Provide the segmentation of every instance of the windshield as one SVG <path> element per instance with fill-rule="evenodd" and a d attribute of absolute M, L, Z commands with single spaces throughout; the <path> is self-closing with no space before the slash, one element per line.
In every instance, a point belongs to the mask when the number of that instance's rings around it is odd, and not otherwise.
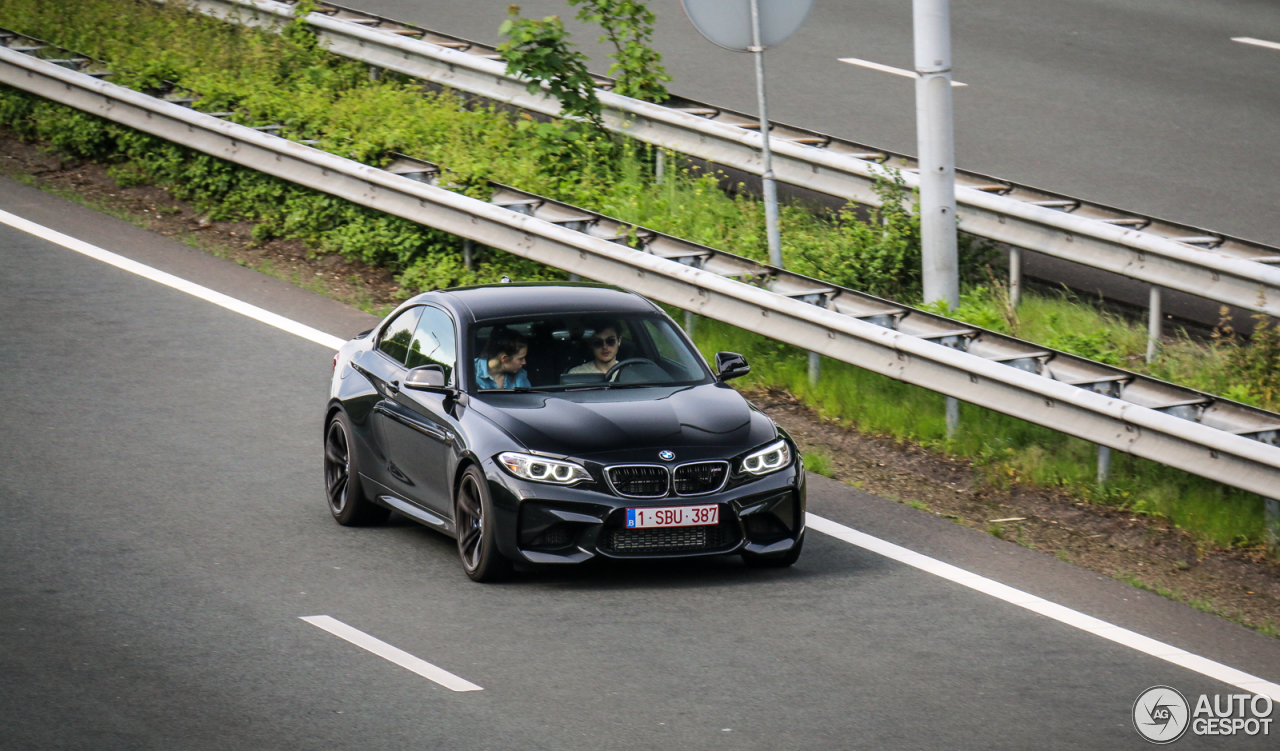
<path fill-rule="evenodd" d="M 658 316 L 563 315 L 480 323 L 472 326 L 470 382 L 471 390 L 528 390 L 551 391 L 697 384 L 709 380 L 710 374 L 701 358 L 669 320 Z"/>

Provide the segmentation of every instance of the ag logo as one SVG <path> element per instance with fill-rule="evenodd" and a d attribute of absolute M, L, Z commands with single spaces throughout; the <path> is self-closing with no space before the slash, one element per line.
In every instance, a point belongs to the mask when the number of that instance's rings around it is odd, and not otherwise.
<path fill-rule="evenodd" d="M 1177 690 L 1166 686 L 1155 686 L 1144 691 L 1138 698 L 1133 707 L 1132 717 L 1135 728 L 1144 739 L 1155 744 L 1167 744 L 1178 740 L 1187 730 L 1190 711 L 1186 698 Z"/>
<path fill-rule="evenodd" d="M 674 452 L 667 450 L 663 450 L 659 452 L 659 456 L 662 460 L 666 461 L 670 461 L 674 460 L 675 456 Z"/>

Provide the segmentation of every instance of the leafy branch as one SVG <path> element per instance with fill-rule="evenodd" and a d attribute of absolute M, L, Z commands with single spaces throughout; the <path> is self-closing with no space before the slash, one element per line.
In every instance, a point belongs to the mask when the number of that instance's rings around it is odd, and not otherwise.
<path fill-rule="evenodd" d="M 567 0 L 571 6 L 580 7 L 576 17 L 581 22 L 599 24 L 606 34 L 599 38 L 600 43 L 611 42 L 615 50 L 610 56 L 615 60 L 607 73 L 618 80 L 614 92 L 634 98 L 659 103 L 669 99 L 669 94 L 663 83 L 672 80 L 661 64 L 661 55 L 650 47 L 655 16 L 644 4 L 635 0 Z"/>
<path fill-rule="evenodd" d="M 507 64 L 507 74 L 528 79 L 527 89 L 532 94 L 541 93 L 543 84 L 560 102 L 564 115 L 585 121 L 598 128 L 604 127 L 601 118 L 601 106 L 595 91 L 595 82 L 587 68 L 588 58 L 567 41 L 568 34 L 559 16 L 549 16 L 541 20 L 521 18 L 519 6 L 511 5 L 508 9 L 509 18 L 500 26 L 500 34 L 509 38 L 498 46 L 498 52 Z"/>

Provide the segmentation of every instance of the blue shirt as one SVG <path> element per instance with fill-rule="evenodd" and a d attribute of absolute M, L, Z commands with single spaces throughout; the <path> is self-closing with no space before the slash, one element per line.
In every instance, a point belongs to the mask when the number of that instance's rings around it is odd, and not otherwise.
<path fill-rule="evenodd" d="M 487 359 L 482 357 L 474 360 L 474 366 L 477 384 L 482 389 L 498 389 L 499 387 L 494 379 L 490 377 Z M 527 388 L 531 386 L 526 372 L 523 368 L 514 374 L 506 374 L 503 388 Z"/>

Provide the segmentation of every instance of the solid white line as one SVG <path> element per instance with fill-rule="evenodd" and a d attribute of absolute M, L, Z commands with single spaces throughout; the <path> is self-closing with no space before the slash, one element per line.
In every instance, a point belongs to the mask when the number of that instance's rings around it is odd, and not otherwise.
<path fill-rule="evenodd" d="M 258 307 L 87 243 L 4 211 L 0 211 L 0 222 L 22 231 L 129 272 L 178 290 L 309 340 L 336 350 L 342 346 L 344 340 Z"/>
<path fill-rule="evenodd" d="M 484 689 L 479 686 L 333 618 L 326 615 L 319 615 L 300 618 L 368 651 L 456 692 L 479 691 Z"/>
<path fill-rule="evenodd" d="M 1280 686 L 1257 677 L 1071 609 L 858 531 L 833 521 L 808 513 L 806 518 L 808 526 L 820 532 L 1034 612 L 1063 623 L 1256 694 L 1267 694 L 1275 701 L 1280 701 Z"/>
<path fill-rule="evenodd" d="M 918 78 L 918 74 L 914 71 L 906 70 L 857 58 L 839 58 L 838 61 L 870 69 L 910 78 Z M 959 82 L 953 80 L 950 84 L 954 87 L 965 87 L 967 84 Z"/>
<path fill-rule="evenodd" d="M 1280 50 L 1280 43 L 1246 37 L 1237 37 L 1232 39 L 1231 41 L 1263 47 Z"/>
<path fill-rule="evenodd" d="M 806 522 L 813 529 L 847 542 L 1128 647 L 1251 692 L 1270 696 L 1275 701 L 1280 701 L 1280 686 L 1235 669 L 1043 599 L 810 513 Z M 0 222 L 139 275 L 201 298 L 310 340 L 337 349 L 342 340 L 278 315 L 109 252 L 0 210 Z M 302 619 L 455 691 L 474 691 L 482 688 L 327 616 L 310 616 Z"/>

